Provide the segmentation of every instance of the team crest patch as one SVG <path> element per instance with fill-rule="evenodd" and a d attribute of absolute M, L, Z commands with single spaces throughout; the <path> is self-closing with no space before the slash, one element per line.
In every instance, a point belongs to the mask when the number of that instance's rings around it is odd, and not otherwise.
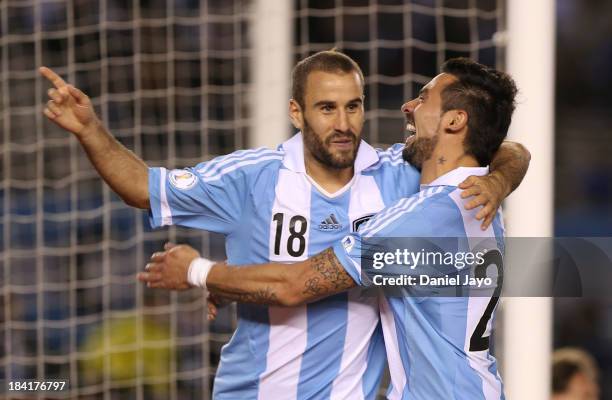
<path fill-rule="evenodd" d="M 182 190 L 186 190 L 192 188 L 197 182 L 197 176 L 193 173 L 187 170 L 182 170 L 178 169 L 176 170 L 172 170 L 169 174 L 169 180 L 172 185 L 177 188 Z"/>
<path fill-rule="evenodd" d="M 350 253 L 353 248 L 355 244 L 355 239 L 350 235 L 346 235 L 342 240 L 342 244 L 344 248 L 347 253 Z"/>

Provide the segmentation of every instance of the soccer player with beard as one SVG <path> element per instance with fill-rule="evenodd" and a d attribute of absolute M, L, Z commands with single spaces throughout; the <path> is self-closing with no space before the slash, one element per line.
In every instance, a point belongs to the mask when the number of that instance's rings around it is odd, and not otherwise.
<path fill-rule="evenodd" d="M 164 168 L 148 168 L 145 163 L 118 143 L 104 128 L 96 117 L 88 97 L 45 67 L 40 71 L 57 87 L 49 91 L 50 99 L 44 114 L 78 138 L 99 173 L 127 204 L 149 210 L 153 227 L 176 224 L 225 234 L 228 263 L 235 264 L 302 261 L 322 251 L 351 232 L 373 214 L 418 190 L 419 175 L 416 169 L 402 160 L 402 145 L 396 145 L 385 151 L 376 150 L 360 139 L 364 118 L 364 79 L 360 69 L 349 57 L 335 51 L 319 52 L 298 63 L 293 72 L 289 114 L 293 125 L 302 131 L 274 150 L 260 149 L 238 151 L 186 169 L 169 171 Z M 238 308 L 238 326 L 230 342 L 223 348 L 212 394 L 215 399 L 255 399 L 374 398 L 384 363 L 377 300 L 361 296 L 359 289 L 310 304 L 289 308 L 242 304 Z M 498 156 L 501 166 L 487 178 L 472 178 L 474 194 L 478 194 L 475 204 L 485 203 L 484 218 L 494 213 L 502 198 L 520 182 L 528 164 L 521 149 L 509 145 Z"/>
<path fill-rule="evenodd" d="M 402 108 L 415 135 L 406 145 L 402 158 L 421 169 L 420 192 L 399 200 L 370 219 L 361 229 L 307 260 L 290 266 L 278 264 L 234 267 L 198 259 L 196 252 L 186 246 L 175 247 L 164 253 L 156 254 L 141 277 L 153 287 L 180 289 L 194 269 L 199 269 L 200 284 L 207 287 L 214 295 L 244 302 L 293 306 L 317 300 L 359 286 L 372 285 L 372 271 L 362 271 L 362 250 L 368 245 L 365 241 L 378 239 L 376 251 L 392 254 L 396 251 L 391 238 L 427 238 L 460 238 L 441 251 L 453 253 L 483 250 L 483 262 L 464 271 L 468 275 L 496 275 L 495 283 L 485 290 L 489 297 L 476 294 L 476 289 L 465 287 L 468 296 L 442 297 L 429 290 L 414 292 L 412 288 L 402 288 L 401 294 L 386 295 L 381 302 L 381 316 L 392 382 L 387 396 L 391 399 L 429 400 L 434 399 L 504 399 L 503 386 L 497 370 L 495 358 L 489 353 L 489 341 L 503 274 L 503 225 L 500 213 L 496 213 L 493 223 L 483 231 L 475 217 L 477 210 L 466 210 L 460 183 L 470 175 L 486 176 L 492 159 L 506 135 L 515 105 L 516 85 L 508 75 L 466 59 L 453 59 L 445 63 L 440 74 L 425 86 L 417 99 L 407 102 Z M 417 275 L 426 264 L 412 269 L 398 261 L 375 272 L 394 277 L 404 274 Z M 455 294 L 456 286 L 447 286 L 451 293 Z M 445 294 L 443 285 L 434 289 Z M 452 272 L 462 269 L 452 264 Z"/>

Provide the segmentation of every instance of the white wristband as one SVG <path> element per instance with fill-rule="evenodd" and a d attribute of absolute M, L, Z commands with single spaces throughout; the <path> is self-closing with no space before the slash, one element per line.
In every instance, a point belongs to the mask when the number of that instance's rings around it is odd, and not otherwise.
<path fill-rule="evenodd" d="M 206 289 L 206 280 L 207 276 L 215 262 L 212 261 L 205 258 L 196 258 L 189 264 L 188 274 L 187 278 L 189 283 L 193 286 Z"/>

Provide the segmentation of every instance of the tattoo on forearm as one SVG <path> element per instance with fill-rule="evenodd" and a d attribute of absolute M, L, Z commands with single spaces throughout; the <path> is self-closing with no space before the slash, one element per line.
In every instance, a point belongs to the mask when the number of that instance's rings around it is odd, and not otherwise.
<path fill-rule="evenodd" d="M 270 304 L 278 304 L 279 302 L 276 293 L 269 287 L 265 287 L 267 288 L 260 289 L 252 293 L 245 293 L 237 294 L 234 296 L 228 296 L 230 297 L 234 297 L 234 300 L 241 302 L 247 303 Z"/>
<path fill-rule="evenodd" d="M 303 293 L 316 296 L 321 294 L 323 290 L 320 283 L 320 279 L 315 277 L 316 278 L 311 278 L 307 280 L 305 284 L 305 288 Z"/>
<path fill-rule="evenodd" d="M 439 157 L 438 162 L 438 164 L 444 164 L 447 160 L 442 156 L 443 157 Z"/>
<path fill-rule="evenodd" d="M 354 282 L 342 266 L 330 247 L 324 251 L 318 254 L 311 259 L 312 263 L 312 269 L 316 272 L 316 276 L 310 278 L 306 281 L 303 293 L 311 295 L 318 295 L 327 294 L 331 291 L 338 292 L 348 289 L 355 286 Z"/>

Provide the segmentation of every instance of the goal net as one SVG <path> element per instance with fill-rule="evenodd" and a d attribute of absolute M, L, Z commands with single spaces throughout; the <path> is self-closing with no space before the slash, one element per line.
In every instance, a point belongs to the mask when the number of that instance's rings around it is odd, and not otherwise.
<path fill-rule="evenodd" d="M 223 239 L 198 231 L 174 228 L 151 231 L 145 212 L 126 207 L 99 178 L 75 139 L 46 120 L 42 114 L 48 85 L 37 73 L 37 66 L 48 65 L 89 95 L 106 126 L 123 143 L 152 165 L 184 167 L 245 146 L 248 124 L 244 99 L 248 84 L 248 44 L 246 38 L 248 20 L 243 1 L 132 1 L 90 0 L 35 1 L 22 0 L 0 2 L 2 107 L 2 178 L 1 339 L 0 380 L 9 381 L 24 379 L 70 379 L 70 389 L 62 394 L 45 393 L 43 397 L 152 399 L 207 399 L 215 367 L 210 359 L 228 337 L 233 321 L 224 316 L 214 325 L 208 325 L 201 291 L 174 293 L 146 289 L 134 279 L 152 252 L 161 249 L 165 241 L 186 242 L 215 258 L 223 259 Z"/>
<path fill-rule="evenodd" d="M 126 399 L 209 399 L 221 345 L 228 340 L 236 321 L 231 307 L 221 312 L 216 322 L 208 324 L 201 290 L 172 293 L 147 289 L 134 279 L 152 252 L 160 250 L 166 241 L 188 243 L 215 260 L 224 258 L 223 237 L 204 232 L 177 228 L 150 230 L 145 212 L 127 207 L 100 179 L 75 139 L 42 116 L 48 85 L 37 73 L 37 66 L 48 65 L 89 95 L 109 131 L 152 166 L 185 167 L 248 146 L 252 127 L 250 93 L 252 86 L 252 58 L 265 55 L 253 54 L 251 37 L 253 0 L 5 0 L 0 2 L 0 124 L 3 138 L 0 156 L 2 214 L 0 218 L 0 379 L 2 392 L 6 382 L 27 379 L 69 379 L 69 388 L 65 392 L 33 394 L 42 398 Z M 294 31 L 294 60 L 334 46 L 356 59 L 366 74 L 367 121 L 364 138 L 380 146 L 403 140 L 403 118 L 398 108 L 436 73 L 445 58 L 464 55 L 493 66 L 503 61 L 493 35 L 503 28 L 503 0 L 296 0 L 289 23 Z"/>

